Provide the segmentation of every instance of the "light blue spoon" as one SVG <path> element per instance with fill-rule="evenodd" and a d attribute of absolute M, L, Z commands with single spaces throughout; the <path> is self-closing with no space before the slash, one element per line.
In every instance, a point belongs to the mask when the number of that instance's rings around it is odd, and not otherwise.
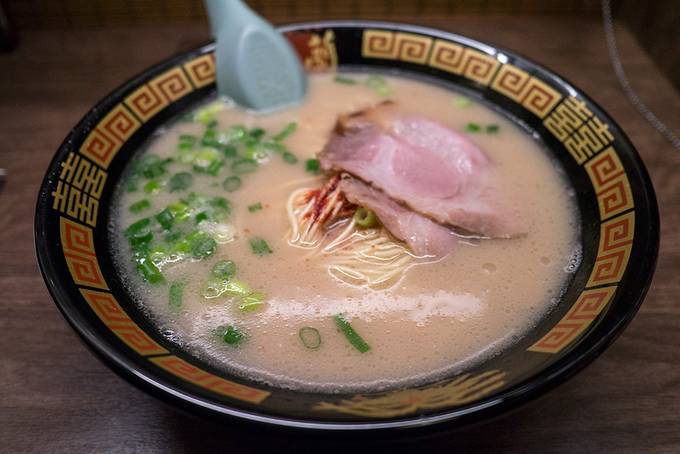
<path fill-rule="evenodd" d="M 284 37 L 267 22 L 252 11 L 241 0 L 204 0 L 210 21 L 213 36 L 216 41 L 216 71 L 217 87 L 220 94 L 228 97 L 245 107 L 257 110 L 272 110 L 300 102 L 304 97 L 307 85 L 305 72 L 296 54 Z"/>

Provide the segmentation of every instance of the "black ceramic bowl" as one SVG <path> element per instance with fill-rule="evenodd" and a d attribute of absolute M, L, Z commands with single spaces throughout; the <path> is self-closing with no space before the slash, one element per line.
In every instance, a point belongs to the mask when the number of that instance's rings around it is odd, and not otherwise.
<path fill-rule="evenodd" d="M 425 77 L 468 93 L 537 136 L 564 168 L 576 193 L 582 220 L 582 259 L 557 307 L 520 341 L 499 355 L 463 373 L 421 386 L 363 395 L 296 392 L 229 375 L 184 352 L 161 336 L 133 303 L 113 262 L 107 233 L 113 190 L 127 163 L 158 127 L 215 93 L 212 44 L 165 61 L 129 81 L 97 104 L 69 134 L 51 162 L 41 188 L 36 211 L 35 236 L 39 263 L 51 295 L 67 320 L 99 357 L 132 383 L 170 403 L 214 417 L 232 417 L 276 425 L 317 429 L 350 430 L 415 427 L 445 422 L 455 425 L 496 415 L 545 392 L 583 368 L 607 347 L 635 315 L 650 284 L 657 255 L 659 236 L 658 212 L 652 185 L 636 151 L 612 118 L 576 87 L 548 70 L 516 54 L 463 37 L 426 28 L 373 22 L 327 22 L 298 24 L 281 28 L 309 70 L 361 67 L 378 71 L 397 70 L 406 76 Z"/>

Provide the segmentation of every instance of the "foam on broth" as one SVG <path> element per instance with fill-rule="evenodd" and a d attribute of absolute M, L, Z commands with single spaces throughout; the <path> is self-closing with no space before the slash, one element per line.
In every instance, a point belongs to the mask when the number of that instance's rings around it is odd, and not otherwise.
<path fill-rule="evenodd" d="M 528 134 L 478 102 L 466 107 L 456 106 L 456 93 L 429 84 L 396 77 L 387 78 L 392 91 L 392 99 L 406 111 L 433 118 L 461 132 L 468 122 L 500 125 L 497 134 L 470 134 L 470 138 L 502 169 L 501 187 L 516 204 L 528 228 L 527 237 L 465 243 L 442 261 L 411 267 L 397 286 L 379 291 L 339 284 L 315 258 L 306 258 L 304 252 L 287 244 L 286 198 L 297 188 L 321 184 L 322 179 L 305 172 L 303 162 L 322 149 L 339 114 L 355 111 L 384 100 L 365 86 L 337 84 L 332 75 L 312 75 L 309 80 L 309 93 L 303 105 L 260 117 L 234 108 L 218 113 L 220 128 L 238 123 L 277 132 L 290 122 L 297 122 L 299 128 L 285 142 L 301 161 L 293 166 L 276 156 L 244 179 L 241 190 L 226 194 L 220 184 L 226 175 L 195 177 L 191 191 L 228 197 L 232 207 L 230 221 L 238 232 L 234 242 L 218 246 L 216 254 L 205 261 L 181 263 L 163 270 L 168 281 L 188 277 L 181 311 L 174 313 L 168 306 L 168 286 L 152 286 L 143 282 L 134 269 L 122 230 L 140 217 L 127 209 L 144 195 L 119 190 L 111 230 L 117 245 L 117 262 L 134 297 L 154 321 L 158 329 L 192 353 L 221 368 L 281 386 L 323 390 L 376 389 L 432 378 L 456 368 L 461 369 L 496 354 L 526 333 L 554 304 L 568 278 L 568 265 L 579 251 L 578 215 L 571 192 L 557 166 Z M 199 289 L 216 260 L 228 258 L 237 264 L 239 278 L 268 296 L 264 310 L 244 314 L 226 299 L 204 300 Z M 179 122 L 163 131 L 150 145 L 148 151 L 164 157 L 175 155 L 179 134 L 202 134 L 202 125 Z M 331 316 L 346 313 L 354 327 L 372 348 L 363 354 L 354 349 L 337 329 Z M 235 322 L 249 333 L 247 341 L 234 349 L 212 333 L 215 327 Z M 321 333 L 322 345 L 317 351 L 304 348 L 298 337 L 299 328 L 312 325 Z M 274 253 L 260 258 L 251 252 L 247 239 L 254 235 L 267 239 Z M 146 213 L 156 213 L 185 193 L 162 192 L 150 199 L 153 206 Z M 258 201 L 264 209 L 251 214 L 246 207 Z M 173 173 L 186 168 L 174 162 L 167 168 Z M 359 80 L 366 76 L 350 75 Z"/>

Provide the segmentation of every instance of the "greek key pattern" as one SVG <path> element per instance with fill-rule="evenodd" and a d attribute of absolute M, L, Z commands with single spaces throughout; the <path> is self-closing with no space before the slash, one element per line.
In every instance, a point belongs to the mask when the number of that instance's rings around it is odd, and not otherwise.
<path fill-rule="evenodd" d="M 584 332 L 597 317 L 607 305 L 616 291 L 616 286 L 611 286 L 594 289 L 584 290 L 576 302 L 563 318 L 544 336 L 538 341 L 528 348 L 529 351 L 554 354 L 559 352 L 574 341 L 580 334 Z"/>
<path fill-rule="evenodd" d="M 80 288 L 80 291 L 83 297 L 101 321 L 123 342 L 134 351 L 143 356 L 165 354 L 169 353 L 166 349 L 162 347 L 152 339 L 143 331 L 133 321 L 110 293 Z"/>
<path fill-rule="evenodd" d="M 597 257 L 587 285 L 589 287 L 599 285 L 615 283 L 620 281 L 626 268 L 631 252 L 635 226 L 635 213 L 632 211 L 626 214 L 605 222 L 601 226 L 600 239 Z"/>
<path fill-rule="evenodd" d="M 510 64 L 506 64 L 501 66 L 492 83 L 491 88 L 520 104 L 540 118 L 544 118 L 563 97 L 553 88 L 517 67 Z"/>
<path fill-rule="evenodd" d="M 99 123 L 89 135 L 84 142 L 80 149 L 80 153 L 104 169 L 107 169 L 111 161 L 121 147 L 141 125 L 138 119 L 124 106 L 120 104 L 114 107 Z"/>
<path fill-rule="evenodd" d="M 150 358 L 150 360 L 164 370 L 193 384 L 203 388 L 225 396 L 256 404 L 260 403 L 270 395 L 269 391 L 264 391 L 224 379 L 194 366 L 183 360 L 173 355 Z"/>
<path fill-rule="evenodd" d="M 213 53 L 209 53 L 194 59 L 184 64 L 183 66 L 191 81 L 196 88 L 200 88 L 214 82 L 216 73 L 215 64 L 215 58 Z"/>
<path fill-rule="evenodd" d="M 75 283 L 79 285 L 101 289 L 108 289 L 97 260 L 94 246 L 93 233 L 91 228 L 69 220 L 60 215 L 60 233 L 61 243 L 65 259 L 70 273 Z"/>
<path fill-rule="evenodd" d="M 630 186 L 625 170 L 620 160 L 613 147 L 608 147 L 606 150 L 585 164 L 585 168 L 590 178 L 597 195 L 598 205 L 601 219 L 604 220 L 623 212 L 633 208 L 634 203 Z"/>

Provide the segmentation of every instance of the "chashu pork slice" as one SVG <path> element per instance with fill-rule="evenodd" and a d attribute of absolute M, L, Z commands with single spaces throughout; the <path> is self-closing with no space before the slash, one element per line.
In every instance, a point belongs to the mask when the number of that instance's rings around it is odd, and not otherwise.
<path fill-rule="evenodd" d="M 458 241 L 456 235 L 448 228 L 428 218 L 401 205 L 380 191 L 355 178 L 345 176 L 340 181 L 339 188 L 350 202 L 367 208 L 373 211 L 387 230 L 398 239 L 407 243 L 413 253 L 419 256 L 429 256 L 440 257 L 446 255 L 454 249 Z"/>
<path fill-rule="evenodd" d="M 461 228 L 486 237 L 511 237 L 524 233 L 517 214 L 507 208 L 507 200 L 494 184 L 494 166 L 487 156 L 465 136 L 437 122 L 424 118 L 401 114 L 395 105 L 385 103 L 358 113 L 340 118 L 326 146 L 318 157 L 324 170 L 347 172 L 382 190 L 389 196 L 437 222 Z"/>

